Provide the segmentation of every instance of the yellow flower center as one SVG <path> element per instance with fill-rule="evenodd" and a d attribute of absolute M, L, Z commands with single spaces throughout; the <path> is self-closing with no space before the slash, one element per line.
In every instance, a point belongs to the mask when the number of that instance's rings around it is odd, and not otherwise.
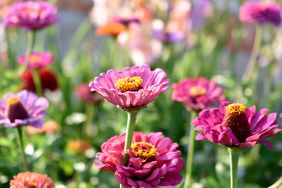
<path fill-rule="evenodd" d="M 10 97 L 6 99 L 6 101 L 8 104 L 13 106 L 19 104 L 20 102 L 20 100 L 17 96 L 14 95 L 10 96 Z"/>
<path fill-rule="evenodd" d="M 150 159 L 156 156 L 157 154 L 157 150 L 151 143 L 147 142 L 135 142 L 137 143 L 132 143 L 130 149 L 134 155 L 135 157 L 139 157 L 145 160 Z"/>
<path fill-rule="evenodd" d="M 30 55 L 28 59 L 29 63 L 37 63 L 41 61 L 41 56 L 39 55 Z"/>
<path fill-rule="evenodd" d="M 203 95 L 206 94 L 206 89 L 204 87 L 198 86 L 194 86 L 192 87 L 191 87 L 189 91 L 190 92 L 190 96 L 191 95 L 194 97 L 198 97 Z"/>
<path fill-rule="evenodd" d="M 141 77 L 137 76 L 133 77 L 126 77 L 118 79 L 115 84 L 118 89 L 122 92 L 131 91 L 137 91 L 141 89 L 142 87 L 142 85 L 143 81 Z"/>
<path fill-rule="evenodd" d="M 245 113 L 245 106 L 239 103 L 232 103 L 234 104 L 229 104 L 226 108 L 227 113 L 230 115 L 239 115 L 243 113 Z"/>

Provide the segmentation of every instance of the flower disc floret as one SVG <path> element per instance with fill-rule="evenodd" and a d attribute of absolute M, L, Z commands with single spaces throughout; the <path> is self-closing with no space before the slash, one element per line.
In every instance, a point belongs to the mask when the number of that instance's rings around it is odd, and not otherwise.
<path fill-rule="evenodd" d="M 201 86 L 195 86 L 191 87 L 189 91 L 190 95 L 194 97 L 198 97 L 203 95 L 207 93 L 205 92 L 207 92 L 205 88 Z"/>
<path fill-rule="evenodd" d="M 92 81 L 89 85 L 91 91 L 95 91 L 108 101 L 124 110 L 128 111 L 133 110 L 137 110 L 144 107 L 148 104 L 155 100 L 162 92 L 168 89 L 168 85 L 169 81 L 166 77 L 166 73 L 161 69 L 156 69 L 151 71 L 149 65 L 139 66 L 127 67 L 120 71 L 112 69 L 106 72 L 101 74 Z"/>
<path fill-rule="evenodd" d="M 116 87 L 122 92 L 131 91 L 137 91 L 141 89 L 142 87 L 142 85 L 143 81 L 141 77 L 137 76 L 133 77 L 127 77 L 118 79 L 116 83 Z"/>
<path fill-rule="evenodd" d="M 45 110 L 46 110 L 48 106 L 48 102 L 45 98 L 36 96 L 36 95 L 32 93 L 25 90 L 18 93 L 9 93 L 4 96 L 2 100 L 0 100 L 0 125 L 2 125 L 6 127 L 15 127 L 23 125 L 28 125 L 36 127 L 41 127 L 43 124 L 42 118 L 45 116 Z"/>
<path fill-rule="evenodd" d="M 221 144 L 230 147 L 251 147 L 259 143 L 265 144 L 266 146 L 270 147 L 273 145 L 265 139 L 272 136 L 281 131 L 276 121 L 277 114 L 273 113 L 267 114 L 269 109 L 262 109 L 257 112 L 255 105 L 249 108 L 239 103 L 223 102 L 219 108 L 215 108 L 203 110 L 196 119 L 193 120 L 192 123 L 196 127 L 195 129 L 202 132 L 196 136 L 196 140 L 208 140 L 212 142 Z"/>
<path fill-rule="evenodd" d="M 145 160 L 155 158 L 157 154 L 157 150 L 151 143 L 147 142 L 135 142 L 137 143 L 132 143 L 130 149 L 133 154 L 135 157 L 139 157 Z"/>

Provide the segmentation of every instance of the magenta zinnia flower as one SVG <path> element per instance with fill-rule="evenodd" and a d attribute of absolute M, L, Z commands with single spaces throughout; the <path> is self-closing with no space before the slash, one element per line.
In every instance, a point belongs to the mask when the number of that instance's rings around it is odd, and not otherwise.
<path fill-rule="evenodd" d="M 225 100 L 225 99 L 222 94 L 223 92 L 222 88 L 218 87 L 217 86 L 214 80 L 208 80 L 202 77 L 198 78 L 189 78 L 185 79 L 178 83 L 174 84 L 173 85 L 173 90 L 172 99 L 183 103 L 188 109 L 193 110 L 199 111 L 204 109 L 221 103 L 221 101 Z"/>
<path fill-rule="evenodd" d="M 14 179 L 10 181 L 10 188 L 55 188 L 55 187 L 51 179 L 46 175 L 34 172 L 22 172 L 12 178 Z"/>
<path fill-rule="evenodd" d="M 168 89 L 168 85 L 169 81 L 166 77 L 166 73 L 161 69 L 157 69 L 152 72 L 147 64 L 142 66 L 137 66 L 124 68 L 121 72 L 113 69 L 101 74 L 98 78 L 97 76 L 94 81 L 90 82 L 89 86 L 91 91 L 95 91 L 107 100 L 113 104 L 116 105 L 125 110 L 139 109 L 145 106 L 157 98 L 160 93 Z"/>
<path fill-rule="evenodd" d="M 47 2 L 41 1 L 28 1 L 24 2 L 17 2 L 12 5 L 9 9 L 8 15 L 4 18 L 4 22 L 7 27 L 13 27 L 22 28 L 28 30 L 33 30 L 33 31 L 41 29 L 53 24 L 54 23 L 58 21 L 57 9 L 54 6 Z"/>
<path fill-rule="evenodd" d="M 48 65 L 53 63 L 54 59 L 52 54 L 47 52 L 32 52 L 32 53 L 27 59 L 25 54 L 21 55 L 17 58 L 18 63 L 21 64 L 25 64 L 27 60 L 28 62 L 28 67 L 32 69 L 35 68 L 42 68 L 48 66 Z"/>
<path fill-rule="evenodd" d="M 255 1 L 251 2 L 245 2 L 240 8 L 240 12 L 239 17 L 242 22 L 252 23 L 259 24 L 267 24 L 269 23 L 275 26 L 279 26 L 281 23 L 281 11 L 282 9 L 280 4 L 273 2 L 264 2 Z"/>
<path fill-rule="evenodd" d="M 95 164 L 98 168 L 114 173 L 118 181 L 127 188 L 132 187 L 139 187 L 152 188 L 158 186 L 167 186 L 176 185 L 180 183 L 182 179 L 180 173 L 184 167 L 183 160 L 181 157 L 181 152 L 177 150 L 178 144 L 173 142 L 170 138 L 163 137 L 162 133 L 156 133 L 144 134 L 140 132 L 134 132 L 133 138 L 131 146 L 128 151 L 129 157 L 129 162 L 127 165 L 123 165 L 123 157 L 124 153 L 123 150 L 125 142 L 125 133 L 111 138 L 101 146 L 102 152 L 95 155 L 101 161 L 96 161 Z"/>
<path fill-rule="evenodd" d="M 87 103 L 96 104 L 102 101 L 102 98 L 95 92 L 91 92 L 89 89 L 89 88 L 88 84 L 81 84 L 76 87 L 75 92 L 76 96 L 82 101 L 86 102 Z"/>
<path fill-rule="evenodd" d="M 267 115 L 269 109 L 262 109 L 257 112 L 255 106 L 248 108 L 241 104 L 237 103 L 223 102 L 220 108 L 216 108 L 203 110 L 195 120 L 191 123 L 196 126 L 196 130 L 202 131 L 203 132 L 196 136 L 196 140 L 208 140 L 212 142 L 217 143 L 231 147 L 251 147 L 259 143 L 262 143 L 271 148 L 271 143 L 264 139 L 272 136 L 281 131 L 276 121 L 277 113 L 272 113 Z"/>
<path fill-rule="evenodd" d="M 23 125 L 28 125 L 36 127 L 41 127 L 43 124 L 42 117 L 45 116 L 45 110 L 46 110 L 48 106 L 48 102 L 45 98 L 41 97 L 37 97 L 34 93 L 28 92 L 24 90 L 16 94 L 12 93 L 10 93 L 6 94 L 2 100 L 0 100 L 0 125 L 2 125 L 6 127 L 15 127 Z"/>

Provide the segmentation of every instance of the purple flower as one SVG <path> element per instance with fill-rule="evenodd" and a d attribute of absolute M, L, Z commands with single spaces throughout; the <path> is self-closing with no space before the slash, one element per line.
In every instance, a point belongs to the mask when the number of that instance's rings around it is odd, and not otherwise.
<path fill-rule="evenodd" d="M 101 145 L 102 152 L 95 154 L 99 161 L 95 161 L 95 165 L 99 168 L 114 173 L 118 181 L 126 188 L 134 187 L 138 188 L 140 187 L 151 188 L 159 186 L 168 186 L 180 184 L 182 178 L 180 174 L 184 167 L 183 159 L 181 157 L 181 152 L 177 150 L 178 144 L 172 142 L 171 138 L 163 137 L 162 133 L 156 133 L 144 134 L 141 132 L 134 132 L 133 139 L 130 149 L 127 151 L 129 155 L 129 161 L 128 165 L 123 165 L 123 158 L 124 152 L 123 150 L 125 142 L 125 133 L 111 138 Z"/>
<path fill-rule="evenodd" d="M 163 42 L 164 43 L 171 43 L 178 42 L 184 40 L 185 36 L 185 34 L 181 32 L 168 32 L 161 30 L 153 30 L 152 32 L 152 36 L 157 39 Z"/>
<path fill-rule="evenodd" d="M 140 20 L 136 17 L 114 17 L 112 20 L 112 22 L 117 23 L 119 23 L 127 26 L 128 25 L 132 23 L 136 23 L 139 24 L 140 22 Z"/>
<path fill-rule="evenodd" d="M 104 98 L 113 104 L 125 110 L 137 110 L 145 106 L 156 99 L 160 93 L 168 89 L 168 85 L 169 81 L 166 77 L 166 73 L 162 69 L 158 69 L 151 71 L 149 65 L 139 66 L 127 67 L 120 71 L 112 69 L 106 72 L 95 78 L 89 85 L 91 91 L 95 91 L 99 94 Z"/>
<path fill-rule="evenodd" d="M 277 3 L 273 2 L 266 2 L 252 1 L 250 2 L 245 2 L 240 8 L 240 12 L 239 17 L 242 22 L 252 23 L 259 24 L 269 24 L 269 23 L 275 26 L 279 26 L 281 23 L 281 5 Z"/>
<path fill-rule="evenodd" d="M 48 106 L 48 102 L 45 98 L 41 97 L 38 97 L 34 94 L 25 90 L 24 90 L 16 94 L 12 93 L 10 93 L 6 94 L 0 102 L 0 124 L 4 126 L 5 127 L 15 127 L 23 125 L 28 125 L 36 127 L 41 127 L 43 124 L 42 117 L 45 116 L 45 110 L 46 110 Z"/>
<path fill-rule="evenodd" d="M 7 27 L 11 27 L 22 28 L 28 30 L 39 30 L 53 24 L 54 23 L 58 21 L 57 9 L 54 6 L 47 2 L 41 1 L 28 1 L 24 2 L 17 2 L 12 5 L 9 9 L 9 11 L 7 15 L 4 19 L 4 23 Z"/>
<path fill-rule="evenodd" d="M 251 147 L 259 143 L 262 143 L 271 148 L 272 144 L 264 139 L 272 136 L 281 131 L 276 121 L 277 113 L 272 113 L 267 115 L 269 109 L 262 109 L 257 112 L 255 106 L 248 108 L 241 104 L 237 103 L 224 102 L 219 108 L 215 108 L 208 110 L 203 110 L 195 120 L 191 123 L 196 126 L 196 130 L 202 131 L 203 132 L 196 136 L 196 140 L 209 140 L 209 141 L 231 147 Z"/>
<path fill-rule="evenodd" d="M 182 103 L 189 109 L 198 111 L 215 105 L 219 105 L 221 102 L 225 100 L 224 96 L 222 95 L 223 91 L 222 88 L 218 87 L 217 86 L 214 80 L 208 80 L 202 77 L 198 77 L 200 78 L 188 78 L 183 80 L 179 83 L 173 84 L 173 88 L 172 99 Z"/>
<path fill-rule="evenodd" d="M 42 68 L 48 66 L 48 65 L 53 63 L 54 61 L 53 55 L 51 53 L 43 52 L 32 52 L 32 54 L 27 58 L 28 63 L 28 67 L 32 69 L 35 68 Z M 18 56 L 17 60 L 19 64 L 25 64 L 26 60 L 26 54 L 25 54 Z"/>

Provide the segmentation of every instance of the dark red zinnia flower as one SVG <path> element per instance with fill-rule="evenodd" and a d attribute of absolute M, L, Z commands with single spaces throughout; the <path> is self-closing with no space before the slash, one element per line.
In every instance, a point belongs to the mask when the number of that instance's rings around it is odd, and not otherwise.
<path fill-rule="evenodd" d="M 48 89 L 47 90 L 55 91 L 58 87 L 58 82 L 55 73 L 50 70 L 46 69 L 41 69 L 39 70 L 41 81 L 42 89 L 44 90 Z M 23 83 L 22 89 L 25 89 L 29 91 L 35 92 L 35 86 L 32 74 L 32 70 L 28 70 L 21 76 L 21 81 L 22 79 Z"/>

